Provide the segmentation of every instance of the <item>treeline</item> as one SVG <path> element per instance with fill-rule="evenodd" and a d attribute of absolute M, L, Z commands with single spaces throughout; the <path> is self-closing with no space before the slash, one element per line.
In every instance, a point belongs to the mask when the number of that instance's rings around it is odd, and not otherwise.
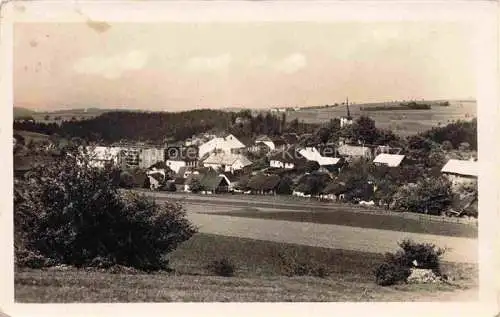
<path fill-rule="evenodd" d="M 14 129 L 23 130 L 47 134 L 56 134 L 67 138 L 77 137 L 91 141 L 116 142 L 122 140 L 162 142 L 166 139 L 183 140 L 195 134 L 212 130 L 227 130 L 232 124 L 232 114 L 227 112 L 214 110 L 203 109 L 176 113 L 160 112 L 108 112 L 90 120 L 72 121 L 65 121 L 61 125 L 36 122 L 14 122 Z"/>
<path fill-rule="evenodd" d="M 180 141 L 200 133 L 209 132 L 229 132 L 239 137 L 252 137 L 263 134 L 270 135 L 279 135 L 284 132 L 307 133 L 313 132 L 319 125 L 308 124 L 295 120 L 287 122 L 285 114 L 278 116 L 269 113 L 252 116 L 250 111 L 231 112 L 203 109 L 176 113 L 158 112 L 135 112 L 123 111 L 109 112 L 88 120 L 77 120 L 65 121 L 60 124 L 24 121 L 14 121 L 14 129 L 34 132 L 51 135 L 57 135 L 67 138 L 80 138 L 88 141 L 110 143 L 117 142 L 121 140 L 139 141 L 159 143 L 167 141 Z"/>
<path fill-rule="evenodd" d="M 423 138 L 429 139 L 440 144 L 444 142 L 450 142 L 454 149 L 458 149 L 463 143 L 467 143 L 470 147 L 471 150 L 477 150 L 477 118 L 475 118 L 470 121 L 460 121 L 454 122 L 442 127 L 436 127 L 421 134 Z"/>
<path fill-rule="evenodd" d="M 410 102 L 406 103 L 400 103 L 399 106 L 384 106 L 362 107 L 361 110 L 363 111 L 374 111 L 395 110 L 429 110 L 433 107 L 429 104 L 425 104 L 413 102 Z"/>

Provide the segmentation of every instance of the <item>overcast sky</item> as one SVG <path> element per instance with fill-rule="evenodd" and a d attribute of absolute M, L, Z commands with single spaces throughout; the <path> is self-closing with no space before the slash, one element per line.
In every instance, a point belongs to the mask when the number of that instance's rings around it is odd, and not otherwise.
<path fill-rule="evenodd" d="M 196 24 L 191 23 L 147 24 L 123 24 L 55 23 L 17 24 L 14 31 L 14 93 L 15 105 L 40 110 L 89 107 L 116 108 L 120 106 L 134 109 L 163 110 L 193 109 L 200 106 L 213 108 L 228 107 L 255 107 L 320 105 L 343 101 L 347 97 L 356 103 L 414 98 L 438 99 L 475 98 L 475 67 L 472 29 L 465 24 L 412 22 L 396 23 L 311 23 L 271 22 L 266 23 L 244 23 Z"/>

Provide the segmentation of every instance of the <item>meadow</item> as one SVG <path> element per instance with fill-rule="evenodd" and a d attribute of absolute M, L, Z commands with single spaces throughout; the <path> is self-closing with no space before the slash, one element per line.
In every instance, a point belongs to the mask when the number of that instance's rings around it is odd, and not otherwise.
<path fill-rule="evenodd" d="M 390 129 L 398 135 L 406 136 L 422 132 L 441 125 L 445 125 L 455 120 L 469 120 L 476 116 L 477 110 L 477 106 L 476 101 L 450 101 L 450 106 L 441 106 L 433 104 L 431 109 L 427 110 L 388 110 L 366 111 L 361 110 L 361 108 L 366 108 L 383 106 L 388 105 L 384 103 L 362 104 L 354 104 L 349 106 L 351 114 L 354 118 L 364 114 L 375 120 L 377 127 L 381 128 Z M 287 112 L 287 120 L 302 120 L 307 123 L 318 123 L 327 122 L 331 119 L 346 115 L 346 107 L 342 105 L 341 106 L 316 109 L 303 109 L 296 111 L 291 111 Z M 398 103 L 393 103 L 394 107 L 398 106 Z"/>
<path fill-rule="evenodd" d="M 443 272 L 454 278 L 451 284 L 429 285 L 403 284 L 386 287 L 379 286 L 374 283 L 373 269 L 383 261 L 383 255 L 373 253 L 331 249 L 199 233 L 183 244 L 169 256 L 172 271 L 149 274 L 98 271 L 72 268 L 58 269 L 17 269 L 15 276 L 15 300 L 22 303 L 121 302 L 215 302 L 239 301 L 248 302 L 275 302 L 304 301 L 319 302 L 334 301 L 443 301 L 464 300 L 473 301 L 477 299 L 477 264 L 442 263 Z M 289 254 L 294 260 L 315 265 L 326 265 L 329 274 L 323 277 L 307 275 L 303 276 L 284 274 L 283 262 L 279 260 L 279 254 Z M 222 258 L 228 258 L 235 267 L 234 277 L 219 276 L 208 268 L 209 263 Z"/>

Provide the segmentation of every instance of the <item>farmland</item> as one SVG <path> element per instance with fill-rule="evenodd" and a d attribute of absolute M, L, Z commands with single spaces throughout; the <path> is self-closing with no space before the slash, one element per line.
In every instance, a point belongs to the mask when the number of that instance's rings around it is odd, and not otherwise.
<path fill-rule="evenodd" d="M 15 302 L 50 302 L 55 303 L 88 302 L 214 302 L 241 301 L 245 302 L 308 301 L 318 302 L 335 301 L 473 301 L 477 299 L 477 264 L 459 264 L 443 262 L 443 271 L 456 278 L 452 285 L 397 285 L 389 287 L 377 286 L 373 281 L 373 268 L 383 260 L 382 255 L 373 253 L 322 248 L 199 233 L 171 254 L 170 259 L 172 271 L 152 274 L 118 274 L 70 268 L 58 271 L 51 269 L 38 270 L 30 269 L 23 269 L 16 272 L 15 283 Z M 309 276 L 283 276 L 276 255 L 281 252 L 299 255 L 300 259 L 328 264 L 330 275 L 324 278 Z M 216 276 L 205 267 L 212 261 L 226 256 L 235 264 L 236 272 L 234 277 L 224 277 Z"/>
<path fill-rule="evenodd" d="M 450 106 L 445 106 L 433 105 L 431 109 L 427 110 L 390 110 L 362 111 L 361 108 L 366 108 L 383 106 L 387 105 L 383 103 L 363 104 L 355 104 L 349 106 L 351 114 L 355 117 L 362 115 L 366 115 L 375 120 L 377 127 L 393 130 L 397 134 L 405 136 L 421 132 L 440 125 L 445 125 L 454 120 L 467 120 L 476 116 L 476 101 L 450 101 Z M 296 111 L 287 112 L 287 120 L 291 120 L 295 119 L 302 120 L 307 123 L 320 123 L 328 121 L 333 118 L 346 115 L 346 107 L 341 105 L 336 107 L 323 108 L 319 109 L 303 109 Z M 394 106 L 398 106 L 397 102 Z"/>

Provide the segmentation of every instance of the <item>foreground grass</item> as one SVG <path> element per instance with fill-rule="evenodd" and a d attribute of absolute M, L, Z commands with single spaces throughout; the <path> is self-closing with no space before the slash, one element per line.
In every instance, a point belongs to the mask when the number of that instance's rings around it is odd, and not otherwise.
<path fill-rule="evenodd" d="M 249 218 L 254 218 L 276 220 L 284 220 L 289 221 L 339 225 L 366 228 L 429 234 L 457 237 L 476 238 L 478 233 L 477 227 L 468 224 L 437 222 L 431 221 L 422 221 L 392 215 L 345 211 L 340 210 L 330 211 L 312 211 L 308 212 L 300 211 L 260 211 L 256 208 L 244 208 L 240 210 L 225 212 L 210 212 L 210 214 Z"/>
<path fill-rule="evenodd" d="M 173 272 L 149 274 L 117 274 L 71 269 L 60 271 L 52 269 L 37 270 L 27 269 L 17 270 L 15 277 L 15 294 L 17 302 L 143 302 L 186 301 L 190 302 L 261 301 L 269 302 L 288 301 L 407 301 L 452 300 L 457 291 L 472 290 L 477 287 L 477 267 L 472 265 L 444 263 L 443 271 L 456 279 L 456 285 L 401 285 L 390 287 L 379 287 L 373 281 L 373 268 L 381 262 L 383 255 L 368 253 L 284 244 L 271 242 L 204 234 L 197 234 L 170 255 Z M 327 264 L 331 274 L 325 278 L 309 276 L 283 276 L 282 268 L 277 256 L 281 251 L 296 255 L 297 259 L 317 263 Z M 227 278 L 216 276 L 205 266 L 212 261 L 227 256 L 236 266 L 236 276 Z"/>

